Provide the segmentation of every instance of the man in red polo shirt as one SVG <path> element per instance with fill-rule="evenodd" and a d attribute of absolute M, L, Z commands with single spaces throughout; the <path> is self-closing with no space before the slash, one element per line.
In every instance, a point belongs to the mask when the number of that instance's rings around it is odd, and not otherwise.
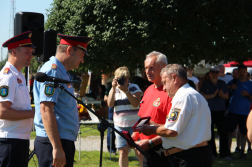
<path fill-rule="evenodd" d="M 142 117 L 150 116 L 152 121 L 158 124 L 165 124 L 166 118 L 169 112 L 171 105 L 171 98 L 167 96 L 167 93 L 163 91 L 163 86 L 161 81 L 161 77 L 160 75 L 161 69 L 167 65 L 167 59 L 165 55 L 159 52 L 153 51 L 146 56 L 145 63 L 145 70 L 148 80 L 153 83 L 152 85 L 147 88 L 142 99 L 140 103 L 140 108 L 138 114 L 141 118 Z M 156 135 L 146 136 L 137 132 L 132 133 L 132 137 L 141 148 L 146 151 L 150 156 L 151 154 L 151 159 L 143 158 L 143 167 L 156 167 L 163 166 L 169 164 L 164 161 L 167 161 L 163 153 L 161 137 Z M 141 141 L 137 141 L 140 137 Z"/>

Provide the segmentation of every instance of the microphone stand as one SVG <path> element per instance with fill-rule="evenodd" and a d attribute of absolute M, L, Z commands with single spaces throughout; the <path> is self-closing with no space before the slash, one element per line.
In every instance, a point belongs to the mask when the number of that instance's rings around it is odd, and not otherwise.
<path fill-rule="evenodd" d="M 152 157 L 146 152 L 139 147 L 138 146 L 138 145 L 133 142 L 126 137 L 119 131 L 112 126 L 107 120 L 103 118 L 90 108 L 80 100 L 78 99 L 64 88 L 62 85 L 58 84 L 58 82 L 54 82 L 54 88 L 60 87 L 59 88 L 64 91 L 76 100 L 78 104 L 82 104 L 84 106 L 91 112 L 101 120 L 101 122 L 98 126 L 98 130 L 100 131 L 101 139 L 100 157 L 100 167 L 102 167 L 102 160 L 103 144 L 104 132 L 109 126 L 112 129 L 121 136 L 129 143 L 132 145 L 148 159 Z"/>

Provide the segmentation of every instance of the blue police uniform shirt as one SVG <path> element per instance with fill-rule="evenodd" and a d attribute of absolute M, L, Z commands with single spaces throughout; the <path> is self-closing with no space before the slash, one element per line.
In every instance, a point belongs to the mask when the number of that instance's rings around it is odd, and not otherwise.
<path fill-rule="evenodd" d="M 40 102 L 51 102 L 55 103 L 54 112 L 56 119 L 58 131 L 61 139 L 65 139 L 75 141 L 78 133 L 79 125 L 79 120 L 77 108 L 76 100 L 64 91 L 59 88 L 53 88 L 53 82 L 37 82 L 35 79 L 33 88 L 35 107 L 35 113 L 34 122 L 36 130 L 36 135 L 42 137 L 48 137 L 43 124 L 41 115 L 40 110 Z M 49 61 L 48 61 L 41 67 L 40 72 L 46 73 L 49 76 L 60 78 L 66 80 L 70 80 L 68 73 L 62 63 L 56 58 L 52 56 Z M 74 91 L 71 84 L 64 84 L 60 83 L 67 91 L 74 95 Z"/>
<path fill-rule="evenodd" d="M 246 82 L 242 82 L 237 79 L 237 89 L 233 91 L 232 96 L 230 98 L 229 107 L 228 112 L 229 112 L 242 115 L 248 115 L 250 111 L 250 108 L 251 102 L 248 98 L 241 95 L 241 91 L 242 91 L 246 90 L 251 96 L 252 94 L 252 82 L 248 80 Z M 228 84 L 228 86 L 232 85 L 234 80 L 231 80 Z"/>

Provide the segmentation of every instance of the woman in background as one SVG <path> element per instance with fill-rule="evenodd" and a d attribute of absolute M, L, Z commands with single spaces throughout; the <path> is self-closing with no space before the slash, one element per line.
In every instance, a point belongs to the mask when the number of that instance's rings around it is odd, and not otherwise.
<path fill-rule="evenodd" d="M 109 107 L 114 107 L 114 123 L 115 129 L 119 130 L 117 131 L 123 131 L 121 130 L 128 131 L 132 136 L 133 131 L 132 126 L 136 123 L 139 118 L 138 113 L 139 109 L 139 105 L 141 98 L 142 92 L 138 85 L 134 84 L 130 84 L 129 81 L 130 76 L 128 68 L 124 66 L 125 67 L 119 67 L 115 72 L 115 77 L 112 82 L 112 87 L 108 96 L 108 98 L 107 102 Z M 119 166 L 122 167 L 128 167 L 128 160 L 129 148 L 128 148 L 126 140 L 116 133 L 116 137 L 117 141 L 116 145 L 119 150 Z M 136 153 L 137 159 L 138 157 L 140 167 L 142 166 L 143 162 L 143 156 Z"/>

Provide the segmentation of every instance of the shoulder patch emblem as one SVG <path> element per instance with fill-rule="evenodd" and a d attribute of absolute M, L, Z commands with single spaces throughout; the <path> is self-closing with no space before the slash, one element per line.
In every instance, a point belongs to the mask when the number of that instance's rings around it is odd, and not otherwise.
<path fill-rule="evenodd" d="M 57 69 L 57 65 L 56 64 L 52 64 L 51 69 Z"/>
<path fill-rule="evenodd" d="M 47 84 L 46 83 L 44 92 L 46 96 L 53 96 L 55 92 L 55 89 L 53 84 Z"/>
<path fill-rule="evenodd" d="M 158 98 L 153 102 L 153 106 L 158 107 L 159 106 L 161 102 L 160 103 L 160 98 Z"/>
<path fill-rule="evenodd" d="M 168 119 L 168 122 L 172 123 L 177 121 L 178 118 L 180 113 L 181 109 L 175 108 L 173 109 L 172 109 L 171 113 Z"/>
<path fill-rule="evenodd" d="M 3 74 L 8 74 L 9 70 L 9 68 L 5 68 L 3 72 Z"/>
<path fill-rule="evenodd" d="M 4 98 L 8 96 L 9 92 L 9 87 L 7 86 L 1 86 L 0 89 L 0 96 Z"/>

